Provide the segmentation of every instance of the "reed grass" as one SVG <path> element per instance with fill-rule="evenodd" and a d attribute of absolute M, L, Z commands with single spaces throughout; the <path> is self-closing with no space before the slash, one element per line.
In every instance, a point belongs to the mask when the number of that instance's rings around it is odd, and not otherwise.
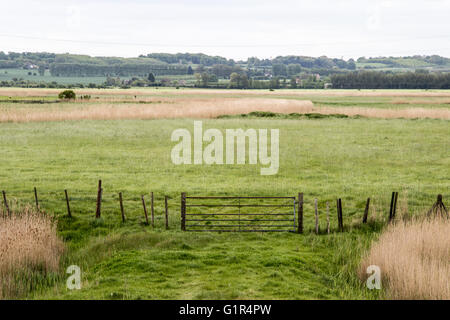
<path fill-rule="evenodd" d="M 378 240 L 374 243 L 361 264 L 360 274 L 362 278 L 368 265 L 380 266 L 383 285 L 387 290 L 387 297 L 393 299 L 439 299 L 450 300 L 450 220 L 436 217 L 431 219 L 417 218 L 408 220 L 402 219 L 391 225 L 383 232 Z"/>
<path fill-rule="evenodd" d="M 59 270 L 60 259 L 65 245 L 57 234 L 57 230 L 55 222 L 52 218 L 43 213 L 34 211 L 31 207 L 26 207 L 12 213 L 11 217 L 2 212 L 0 219 L 0 299 L 10 299 L 21 298 L 31 291 L 50 283 L 57 278 L 57 274 Z"/>
<path fill-rule="evenodd" d="M 55 104 L 45 108 L 35 106 L 24 108 L 11 107 L 3 110 L 0 114 L 0 122 L 33 122 L 79 120 L 108 120 L 131 119 L 158 119 L 181 118 L 215 118 L 219 116 L 245 114 L 256 111 L 280 113 L 284 114 L 295 113 L 299 114 L 316 113 L 325 115 L 336 114 L 351 116 L 360 116 L 374 118 L 405 118 L 409 119 L 426 118 L 450 120 L 450 109 L 444 108 L 421 108 L 387 109 L 356 107 L 318 107 L 308 100 L 249 98 L 214 98 L 208 99 L 185 98 L 179 99 L 152 100 L 156 103 L 113 103 L 113 100 L 103 101 L 95 104 L 89 102 L 64 104 L 64 106 Z"/>

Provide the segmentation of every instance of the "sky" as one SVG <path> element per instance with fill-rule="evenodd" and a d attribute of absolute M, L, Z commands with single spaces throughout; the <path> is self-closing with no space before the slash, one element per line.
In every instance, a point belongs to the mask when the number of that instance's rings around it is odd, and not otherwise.
<path fill-rule="evenodd" d="M 282 55 L 326 56 L 345 59 L 361 57 L 424 55 L 436 54 L 450 57 L 450 0 L 407 1 L 403 0 L 280 0 L 276 1 L 256 0 L 166 0 L 162 1 L 128 0 L 66 0 L 14 1 L 2 0 L 0 20 L 0 50 L 5 52 L 42 51 L 58 53 L 66 52 L 96 56 L 114 56 L 131 57 L 154 52 L 166 52 L 170 53 L 185 52 L 218 55 L 238 60 L 250 57 L 271 58 Z"/>

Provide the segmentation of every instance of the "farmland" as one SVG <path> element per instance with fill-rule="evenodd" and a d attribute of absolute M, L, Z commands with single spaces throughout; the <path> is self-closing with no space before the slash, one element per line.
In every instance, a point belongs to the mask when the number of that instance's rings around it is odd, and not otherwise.
<path fill-rule="evenodd" d="M 30 293 L 30 298 L 163 299 L 324 299 L 343 298 L 362 299 L 382 297 L 388 293 L 367 291 L 356 275 L 361 256 L 386 223 L 391 191 L 399 191 L 399 215 L 418 215 L 428 209 L 440 192 L 448 202 L 450 194 L 450 125 L 450 95 L 449 91 L 333 90 L 282 90 L 270 91 L 232 90 L 156 89 L 102 90 L 76 89 L 77 96 L 90 95 L 88 100 L 58 101 L 58 90 L 2 88 L 0 92 L 0 189 L 5 190 L 13 206 L 34 202 L 33 187 L 37 187 L 41 208 L 59 218 L 58 230 L 68 248 L 62 263 L 64 268 L 71 264 L 80 265 L 83 271 L 83 290 L 67 291 L 63 271 L 55 285 L 42 287 Z M 305 234 L 233 234 L 188 233 L 180 231 L 180 192 L 192 195 L 294 196 L 303 191 L 305 198 Z M 171 133 L 178 128 L 193 129 L 193 119 L 201 119 L 205 128 L 224 130 L 230 128 L 280 129 L 280 169 L 276 176 L 260 176 L 258 166 L 244 165 L 175 166 L 171 161 Z M 141 196 L 155 193 L 156 228 L 144 225 Z M 335 203 L 337 198 L 343 198 L 345 233 L 336 233 L 337 225 Z M 102 219 L 95 219 L 96 182 L 103 180 Z M 318 199 L 322 234 L 314 235 L 314 198 Z M 367 197 L 372 199 L 369 225 L 360 224 Z M 326 202 L 330 203 L 332 235 L 324 234 Z M 169 195 L 169 230 L 164 229 L 164 195 Z M 121 223 L 118 192 L 123 192 L 127 222 Z M 66 217 L 64 189 L 70 193 L 73 219 Z"/>

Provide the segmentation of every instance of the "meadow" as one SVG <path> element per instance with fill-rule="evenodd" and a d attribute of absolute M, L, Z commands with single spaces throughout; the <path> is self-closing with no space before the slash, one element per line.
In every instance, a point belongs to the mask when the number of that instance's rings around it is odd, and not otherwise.
<path fill-rule="evenodd" d="M 399 191 L 399 216 L 420 215 L 434 203 L 437 194 L 443 194 L 445 202 L 450 196 L 449 111 L 450 93 L 446 91 L 282 90 L 275 91 L 159 89 L 101 90 L 76 90 L 78 95 L 91 94 L 88 101 L 56 102 L 58 90 L 44 89 L 9 89 L 0 89 L 0 189 L 5 190 L 12 207 L 34 202 L 33 186 L 37 188 L 42 210 L 58 218 L 58 233 L 65 241 L 68 249 L 63 258 L 59 281 L 53 286 L 45 285 L 32 291 L 28 298 L 135 299 L 332 299 L 345 298 L 356 299 L 379 298 L 389 294 L 385 290 L 374 292 L 366 289 L 358 276 L 358 270 L 363 254 L 386 226 L 391 192 Z M 180 192 L 193 195 L 294 196 L 303 191 L 305 198 L 305 234 L 188 233 L 180 231 Z M 176 166 L 171 161 L 171 133 L 180 127 L 193 131 L 193 119 L 201 119 L 205 129 L 263 128 L 280 130 L 280 169 L 276 176 L 260 176 L 258 165 L 196 165 Z M 83 290 L 70 291 L 65 288 L 64 268 L 71 264 L 79 264 L 83 272 Z M 148 195 L 155 192 L 156 228 L 145 225 L 140 195 Z M 345 232 L 338 234 L 335 204 L 338 197 L 343 201 Z M 102 219 L 94 219 L 98 179 L 103 181 Z M 314 235 L 314 198 L 318 198 L 321 235 Z M 332 235 L 324 234 L 326 202 L 330 205 Z M 367 197 L 372 199 L 368 225 L 360 224 Z M 169 195 L 169 230 L 164 229 L 164 195 Z M 123 192 L 127 222 L 121 223 L 118 192 Z M 64 189 L 70 194 L 73 219 L 66 217 Z M 42 100 L 42 103 L 27 103 L 26 99 Z M 255 111 L 275 112 L 271 116 L 261 113 Z M 12 104 L 8 99 L 23 100 Z"/>

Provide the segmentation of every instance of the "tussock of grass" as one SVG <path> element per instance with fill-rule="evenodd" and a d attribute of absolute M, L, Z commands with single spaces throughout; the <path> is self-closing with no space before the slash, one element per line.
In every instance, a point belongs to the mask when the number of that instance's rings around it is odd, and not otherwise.
<path fill-rule="evenodd" d="M 56 226 L 53 220 L 49 217 L 42 213 L 35 212 L 29 208 L 25 208 L 18 212 L 14 212 L 11 217 L 3 215 L 0 219 L 0 299 L 6 299 L 23 297 L 30 291 L 46 283 L 51 282 L 56 278 L 59 267 L 60 258 L 63 252 L 64 246 L 56 231 Z"/>
<path fill-rule="evenodd" d="M 233 115 L 222 115 L 217 117 L 218 119 L 239 118 L 264 118 L 287 119 L 313 119 L 336 118 L 348 118 L 348 116 L 344 114 L 332 114 L 310 113 L 303 113 L 305 114 L 297 113 L 292 113 L 286 114 L 267 111 L 254 111 L 247 114 Z M 356 117 L 360 118 L 357 115 Z"/>
<path fill-rule="evenodd" d="M 423 220 L 414 219 L 410 221 L 403 220 L 389 226 L 382 234 L 379 239 L 372 247 L 362 264 L 360 272 L 363 276 L 368 265 L 376 265 L 380 267 L 383 284 L 388 288 L 388 297 L 396 299 L 450 299 L 450 220 L 443 218 L 435 218 Z"/>

